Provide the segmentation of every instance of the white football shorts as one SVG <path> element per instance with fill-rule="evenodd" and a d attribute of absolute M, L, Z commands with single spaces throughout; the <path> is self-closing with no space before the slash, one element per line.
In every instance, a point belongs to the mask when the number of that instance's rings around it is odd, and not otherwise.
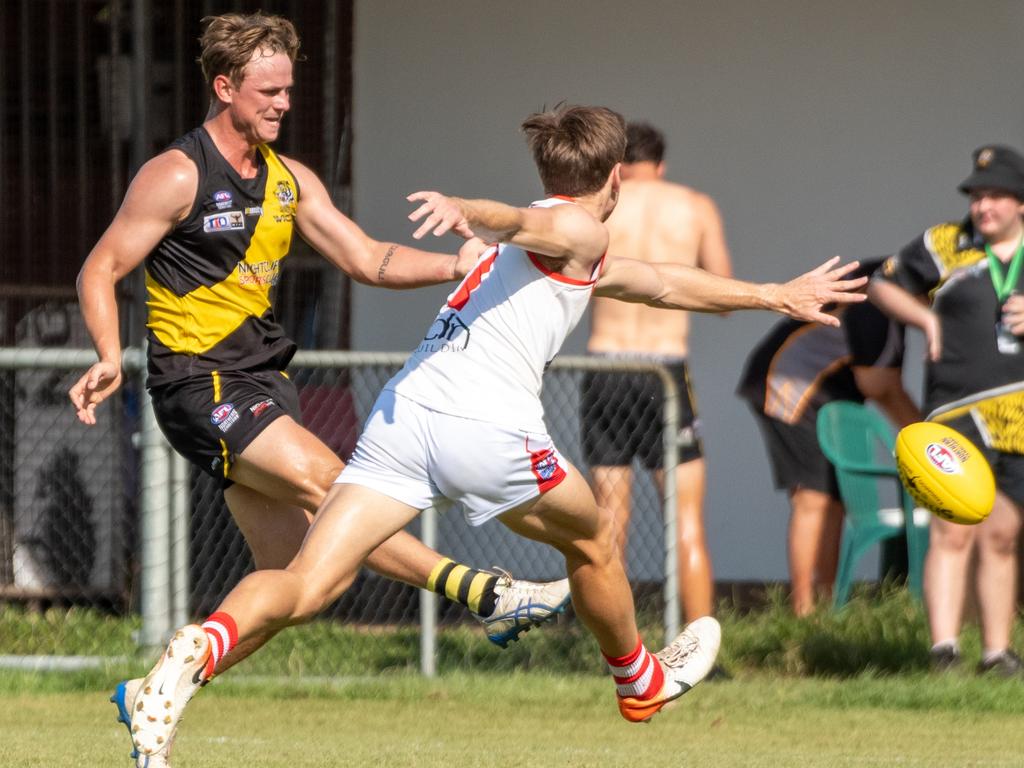
<path fill-rule="evenodd" d="M 369 416 L 350 460 L 335 482 L 362 485 L 421 510 L 431 506 L 444 509 L 451 503 L 461 503 L 467 523 L 475 526 L 518 506 L 558 485 L 565 477 L 567 464 L 547 433 L 522 430 L 435 411 L 386 389 L 379 396 Z"/>

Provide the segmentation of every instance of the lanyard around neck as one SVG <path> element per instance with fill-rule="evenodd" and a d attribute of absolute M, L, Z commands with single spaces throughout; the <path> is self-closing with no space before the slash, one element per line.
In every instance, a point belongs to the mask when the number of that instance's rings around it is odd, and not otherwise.
<path fill-rule="evenodd" d="M 1001 302 L 1005 301 L 1015 289 L 1021 269 L 1021 264 L 1024 259 L 1024 233 L 1022 237 L 1004 275 L 1000 262 L 987 242 L 984 247 L 988 260 L 990 276 L 997 298 Z"/>

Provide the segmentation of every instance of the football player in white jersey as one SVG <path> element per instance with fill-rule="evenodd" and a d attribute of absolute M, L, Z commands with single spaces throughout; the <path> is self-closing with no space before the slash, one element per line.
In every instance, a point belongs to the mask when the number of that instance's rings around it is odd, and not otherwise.
<path fill-rule="evenodd" d="M 299 554 L 285 570 L 256 572 L 246 577 L 217 609 L 223 625 L 210 630 L 193 625 L 181 629 L 146 681 L 156 693 L 138 699 L 132 722 L 140 750 L 157 749 L 198 684 L 191 681 L 207 660 L 258 631 L 307 621 L 346 590 L 367 553 L 429 506 L 460 502 L 473 525 L 495 516 L 516 533 L 554 546 L 565 558 L 576 613 L 594 635 L 612 672 L 623 717 L 642 722 L 702 680 L 714 664 L 721 632 L 713 617 L 698 618 L 658 655 L 649 652 L 639 637 L 630 587 L 617 549 L 613 517 L 598 509 L 586 480 L 554 447 L 544 425 L 540 391 L 542 373 L 594 293 L 666 308 L 711 312 L 754 308 L 775 310 L 800 319 L 836 325 L 836 318 L 821 311 L 825 303 L 861 301 L 863 280 L 844 279 L 855 263 L 840 267 L 834 260 L 785 284 L 754 284 L 718 277 L 696 268 L 605 257 L 609 236 L 603 222 L 615 207 L 625 144 L 624 122 L 619 114 L 601 107 L 561 107 L 529 117 L 523 124 L 548 199 L 525 209 L 485 200 L 468 201 L 423 191 L 409 196 L 420 205 L 409 217 L 421 223 L 414 237 L 448 232 L 501 244 L 488 249 L 443 306 L 405 367 L 386 385 L 368 419 L 354 455 L 320 509 Z"/>

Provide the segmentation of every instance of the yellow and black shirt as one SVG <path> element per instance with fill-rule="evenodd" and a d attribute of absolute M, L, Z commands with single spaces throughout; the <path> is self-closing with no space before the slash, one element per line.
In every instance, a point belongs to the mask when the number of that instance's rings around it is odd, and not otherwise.
<path fill-rule="evenodd" d="M 253 179 L 243 179 L 224 159 L 203 127 L 196 128 L 169 146 L 186 154 L 198 166 L 199 180 L 197 193 L 191 212 L 145 259 L 148 316 L 149 368 L 148 386 L 153 387 L 194 375 L 220 371 L 284 369 L 297 348 L 274 318 L 271 294 L 280 276 L 281 262 L 290 249 L 299 194 L 298 184 L 293 174 L 269 147 L 260 144 L 257 159 L 259 170 Z"/>
<path fill-rule="evenodd" d="M 736 393 L 769 417 L 790 425 L 805 421 L 813 427 L 819 410 L 824 404 L 836 400 L 865 401 L 852 373 L 853 366 L 900 368 L 903 360 L 905 331 L 902 325 L 890 319 L 869 301 L 843 306 L 835 311 L 841 321 L 841 328 L 790 319 L 779 320 L 749 355 Z M 881 265 L 881 260 L 864 261 L 853 276 L 869 275 Z"/>
<path fill-rule="evenodd" d="M 924 409 L 926 413 L 993 388 L 1003 388 L 1020 382 L 1024 388 L 1024 354 L 1004 354 L 998 350 L 995 325 L 1001 314 L 1001 306 L 992 283 L 983 241 L 974 231 L 969 219 L 959 222 L 942 223 L 929 229 L 885 262 L 873 279 L 891 281 L 914 295 L 927 297 L 940 322 L 942 343 L 941 358 L 936 362 L 929 362 L 926 367 Z M 1024 393 L 1018 391 L 977 401 L 971 413 L 989 446 L 1012 453 L 1024 453 Z"/>

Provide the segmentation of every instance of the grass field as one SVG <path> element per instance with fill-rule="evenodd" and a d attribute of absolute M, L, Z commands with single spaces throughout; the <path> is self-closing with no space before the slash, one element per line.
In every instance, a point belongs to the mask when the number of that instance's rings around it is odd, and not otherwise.
<path fill-rule="evenodd" d="M 417 640 L 412 629 L 373 635 L 327 621 L 284 633 L 250 660 L 203 690 L 190 707 L 174 752 L 174 768 L 341 766 L 444 768 L 620 766 L 746 768 L 768 767 L 1021 768 L 1024 764 L 1024 681 L 976 677 L 972 668 L 980 650 L 976 626 L 964 634 L 965 665 L 955 673 L 939 676 L 927 673 L 927 630 L 921 606 L 902 589 L 860 596 L 841 612 L 823 611 L 807 620 L 795 620 L 779 594 L 754 613 L 721 610 L 724 636 L 721 658 L 735 679 L 702 685 L 648 725 L 631 725 L 620 719 L 592 639 L 573 620 L 531 634 L 505 652 L 492 647 L 472 625 L 445 630 L 441 638 L 440 678 L 421 679 L 408 660 Z M 128 738 L 107 698 L 119 678 L 141 674 L 152 662 L 151 654 L 133 655 L 129 624 L 80 614 L 39 616 L 0 611 L 0 652 L 39 653 L 46 642 L 60 653 L 84 652 L 100 637 L 119 659 L 99 668 L 70 673 L 0 671 L 0 768 L 31 766 L 130 766 Z M 1020 626 L 1014 644 L 1024 645 Z"/>
<path fill-rule="evenodd" d="M 183 725 L 173 758 L 180 768 L 339 766 L 450 768 L 461 766 L 610 766 L 751 768 L 860 766 L 1016 768 L 1024 764 L 1024 689 L 1018 681 L 981 680 L 972 676 L 829 679 L 791 679 L 760 675 L 700 686 L 648 725 L 629 725 L 618 718 L 608 680 L 590 676 L 556 677 L 533 673 L 514 675 L 454 675 L 433 682 L 406 675 L 351 681 L 302 689 L 220 681 L 197 696 Z M 114 709 L 100 692 L 13 693 L 33 686 L 6 680 L 10 692 L 0 699 L 0 752 L 3 766 L 127 766 L 127 735 L 113 720 Z"/>

